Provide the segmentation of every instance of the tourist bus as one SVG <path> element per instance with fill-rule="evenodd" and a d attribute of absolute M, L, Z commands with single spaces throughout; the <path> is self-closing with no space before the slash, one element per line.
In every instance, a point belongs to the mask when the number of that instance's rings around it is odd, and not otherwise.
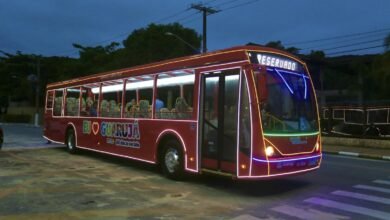
<path fill-rule="evenodd" d="M 306 64 L 296 57 L 283 51 L 259 46 L 241 46 L 209 53 L 201 54 L 102 73 L 49 84 L 47 88 L 44 127 L 44 137 L 49 141 L 65 144 L 71 153 L 81 149 L 127 158 L 161 166 L 164 174 L 171 178 L 178 178 L 185 172 L 201 174 L 206 172 L 230 176 L 236 179 L 261 179 L 308 172 L 318 169 L 322 159 L 318 109 L 313 84 Z"/>

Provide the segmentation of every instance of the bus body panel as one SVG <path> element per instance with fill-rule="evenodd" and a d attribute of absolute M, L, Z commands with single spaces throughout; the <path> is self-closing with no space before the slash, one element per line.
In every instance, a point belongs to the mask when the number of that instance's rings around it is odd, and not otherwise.
<path fill-rule="evenodd" d="M 187 163 L 186 168 L 192 170 L 197 170 L 196 137 L 193 133 L 197 129 L 197 125 L 196 121 L 171 121 L 168 123 L 164 123 L 164 120 L 132 119 L 93 118 L 80 118 L 76 119 L 66 118 L 59 118 L 45 125 L 44 134 L 46 138 L 56 142 L 64 143 L 67 128 L 75 129 L 77 147 L 82 148 L 89 149 L 101 152 L 108 152 L 119 155 L 147 161 L 152 163 L 156 163 L 158 158 L 157 151 L 159 141 L 166 135 L 170 135 L 176 138 L 179 143 L 183 145 Z M 133 127 L 133 133 L 136 129 L 134 125 L 138 126 L 139 130 L 139 137 L 134 137 L 134 134 L 130 134 L 129 127 Z M 123 131 L 123 127 L 127 127 L 127 131 Z"/>
<path fill-rule="evenodd" d="M 76 146 L 81 148 L 151 163 L 158 163 L 158 149 L 165 137 L 170 136 L 177 140 L 182 147 L 184 159 L 184 167 L 186 171 L 199 173 L 204 165 L 219 167 L 219 171 L 229 173 L 238 178 L 266 178 L 307 172 L 319 168 L 322 159 L 321 147 L 315 149 L 316 144 L 320 142 L 320 135 L 298 136 L 264 136 L 262 124 L 256 78 L 250 66 L 251 62 L 248 56 L 249 52 L 273 53 L 293 59 L 306 67 L 304 63 L 297 58 L 284 52 L 268 48 L 252 46 L 234 48 L 210 53 L 165 61 L 141 66 L 82 77 L 77 79 L 49 84 L 46 89 L 50 91 L 75 87 L 81 87 L 87 84 L 98 84 L 109 81 L 120 80 L 131 77 L 142 78 L 143 73 L 154 77 L 154 87 L 156 87 L 158 74 L 170 72 L 173 76 L 175 70 L 190 69 L 195 73 L 195 78 L 193 94 L 193 110 L 191 119 L 182 120 L 166 119 L 156 119 L 154 115 L 150 119 L 136 118 L 115 118 L 64 116 L 53 116 L 53 107 L 45 110 L 44 136 L 49 140 L 61 143 L 65 142 L 67 128 L 73 128 L 76 133 Z M 200 97 L 202 87 L 200 70 L 204 71 L 221 68 L 222 65 L 224 68 L 237 67 L 242 70 L 241 79 L 246 81 L 249 103 L 251 122 L 250 147 L 249 151 L 241 149 L 239 140 L 237 144 L 236 162 L 210 160 L 200 157 L 203 143 L 200 143 L 199 113 Z M 271 145 L 276 149 L 276 154 L 271 157 L 266 156 L 266 147 Z M 63 104 L 61 114 L 63 115 L 67 105 Z M 153 89 L 153 102 L 156 97 L 156 89 Z M 62 101 L 65 102 L 65 89 Z M 241 118 L 239 111 L 237 119 Z M 237 137 L 242 134 L 238 132 Z"/>

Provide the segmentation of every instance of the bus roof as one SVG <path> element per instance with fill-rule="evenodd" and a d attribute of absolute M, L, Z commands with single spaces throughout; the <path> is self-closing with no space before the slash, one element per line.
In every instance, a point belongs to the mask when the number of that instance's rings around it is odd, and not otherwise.
<path fill-rule="evenodd" d="M 287 56 L 303 64 L 303 61 L 287 52 L 267 47 L 250 45 L 252 46 L 239 46 L 221 50 L 200 54 L 171 59 L 147 64 L 138 66 L 110 71 L 72 79 L 48 84 L 46 89 L 52 89 L 75 86 L 77 85 L 93 83 L 112 80 L 145 74 L 165 72 L 175 70 L 202 67 L 225 63 L 245 61 L 249 63 L 248 55 L 248 51 L 268 52 Z"/>

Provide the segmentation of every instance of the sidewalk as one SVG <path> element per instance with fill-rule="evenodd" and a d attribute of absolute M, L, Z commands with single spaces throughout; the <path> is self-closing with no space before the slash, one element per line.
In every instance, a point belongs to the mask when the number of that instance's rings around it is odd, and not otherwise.
<path fill-rule="evenodd" d="M 378 148 L 366 147 L 346 146 L 325 144 L 324 144 L 322 145 L 323 149 L 322 149 L 324 153 L 335 154 L 343 155 L 348 156 L 359 157 L 373 159 L 377 159 L 390 161 L 390 149 L 388 148 Z"/>

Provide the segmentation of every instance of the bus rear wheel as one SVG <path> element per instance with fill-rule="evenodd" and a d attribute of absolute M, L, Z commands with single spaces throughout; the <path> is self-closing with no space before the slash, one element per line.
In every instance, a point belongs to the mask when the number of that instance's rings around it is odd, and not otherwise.
<path fill-rule="evenodd" d="M 184 165 L 183 154 L 180 145 L 177 141 L 171 140 L 165 143 L 162 153 L 161 158 L 162 170 L 164 174 L 165 175 L 169 178 L 171 179 L 178 180 L 182 178 L 183 177 Z"/>
<path fill-rule="evenodd" d="M 75 133 L 73 129 L 69 129 L 67 130 L 66 139 L 66 144 L 68 152 L 72 153 L 72 154 L 76 153 L 77 149 L 76 148 Z"/>

